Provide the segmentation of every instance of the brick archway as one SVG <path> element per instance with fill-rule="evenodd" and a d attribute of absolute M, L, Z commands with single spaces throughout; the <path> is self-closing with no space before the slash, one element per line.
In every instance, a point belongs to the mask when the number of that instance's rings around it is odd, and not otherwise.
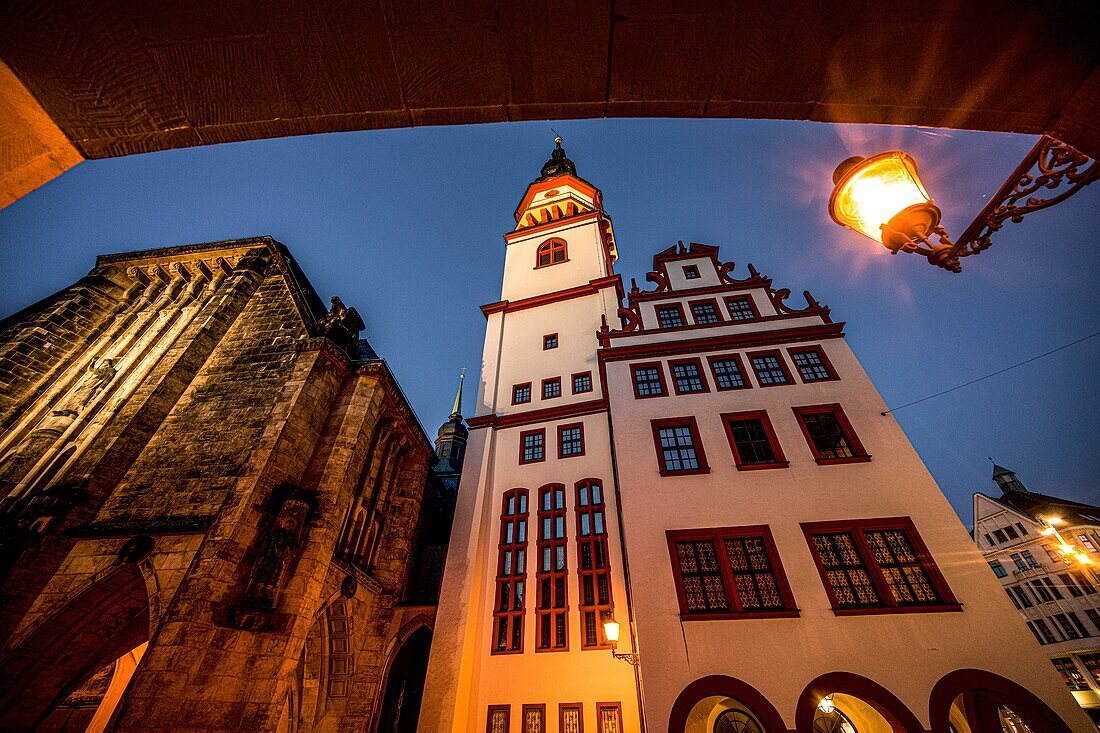
<path fill-rule="evenodd" d="M 812 733 L 814 716 L 819 702 L 825 695 L 839 693 L 856 697 L 873 708 L 889 723 L 894 733 L 924 733 L 925 729 L 913 713 L 892 693 L 880 684 L 858 674 L 847 672 L 831 672 L 819 676 L 807 684 L 798 700 L 795 717 L 797 733 Z"/>
<path fill-rule="evenodd" d="M 938 681 L 931 692 L 929 704 L 929 719 L 933 733 L 947 733 L 951 704 L 961 695 L 965 696 L 968 716 L 976 718 L 979 724 L 984 720 L 987 726 L 995 721 L 998 730 L 997 705 L 1004 705 L 1021 717 L 1033 730 L 1054 733 L 1071 733 L 1070 727 L 1043 701 L 1023 686 L 999 675 L 982 670 L 972 669 L 960 669 L 946 675 Z"/>
<path fill-rule="evenodd" d="M 24 639 L 0 659 L 0 730 L 32 730 L 72 691 L 98 670 L 147 640 L 149 636 L 149 602 L 143 577 L 135 564 L 129 563 L 119 566 L 78 592 L 41 623 Z"/>

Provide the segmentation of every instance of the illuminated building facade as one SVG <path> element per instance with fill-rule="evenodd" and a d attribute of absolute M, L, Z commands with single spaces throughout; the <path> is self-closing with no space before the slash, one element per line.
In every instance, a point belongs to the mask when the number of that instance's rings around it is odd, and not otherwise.
<path fill-rule="evenodd" d="M 844 326 L 807 293 L 805 307 L 788 304 L 789 293 L 751 266 L 741 275 L 710 246 L 677 244 L 655 255 L 647 289 L 625 289 L 613 270 L 618 248 L 599 190 L 579 176 L 560 144 L 520 201 L 506 244 L 501 299 L 482 308 L 487 321 L 481 377 L 451 539 L 420 721 L 423 733 L 504 733 L 656 731 L 703 733 L 801 731 L 971 733 L 999 728 L 1002 705 L 1009 707 L 1036 731 L 1087 731 L 1089 725 L 995 583 L 957 518 L 844 340 Z M 617 647 L 609 639 L 613 619 L 622 631 Z"/>

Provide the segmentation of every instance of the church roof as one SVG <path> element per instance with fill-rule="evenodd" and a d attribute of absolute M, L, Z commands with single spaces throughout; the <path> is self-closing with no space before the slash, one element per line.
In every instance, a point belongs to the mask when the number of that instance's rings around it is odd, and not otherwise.
<path fill-rule="evenodd" d="M 997 464 L 993 463 L 993 480 L 1001 476 L 1014 475 L 1014 472 Z"/>
<path fill-rule="evenodd" d="M 1070 525 L 1089 524 L 1098 524 L 1096 517 L 1100 517 L 1100 506 L 1097 506 L 1033 492 L 1022 493 L 1015 491 L 1005 491 L 997 501 L 1041 522 L 1045 517 L 1058 516 L 1062 518 Z"/>

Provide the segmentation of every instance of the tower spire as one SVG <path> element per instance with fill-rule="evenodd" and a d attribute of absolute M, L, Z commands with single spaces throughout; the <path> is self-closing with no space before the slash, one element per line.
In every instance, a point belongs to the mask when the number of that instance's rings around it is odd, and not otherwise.
<path fill-rule="evenodd" d="M 556 135 L 555 140 L 555 147 L 551 154 L 550 158 L 544 165 L 541 170 L 541 178 L 542 179 L 568 174 L 576 176 L 576 170 L 575 165 L 567 156 L 565 151 L 562 146 L 563 139 L 560 135 Z"/>
<path fill-rule="evenodd" d="M 461 418 L 461 407 L 463 392 L 464 375 L 467 368 L 463 367 L 460 372 L 460 380 L 453 407 L 450 419 Z"/>

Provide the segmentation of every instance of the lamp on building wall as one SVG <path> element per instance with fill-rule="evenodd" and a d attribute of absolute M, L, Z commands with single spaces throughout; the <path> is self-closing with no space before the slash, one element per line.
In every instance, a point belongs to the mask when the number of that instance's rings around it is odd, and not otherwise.
<path fill-rule="evenodd" d="M 835 709 L 835 704 L 831 693 L 824 696 L 818 704 L 818 709 L 825 714 L 831 714 Z"/>
<path fill-rule="evenodd" d="M 612 654 L 614 658 L 623 660 L 635 666 L 639 665 L 639 659 L 637 653 L 619 653 L 615 651 L 620 635 L 621 625 L 613 619 L 608 619 L 603 625 L 605 636 L 612 645 Z"/>
<path fill-rule="evenodd" d="M 1087 553 L 1080 550 L 1072 543 L 1065 540 L 1061 535 L 1055 525 L 1063 523 L 1063 519 L 1059 517 L 1040 517 L 1044 524 L 1044 528 L 1040 532 L 1041 535 L 1054 537 L 1058 544 L 1057 551 L 1062 555 L 1066 562 L 1070 562 L 1069 558 L 1071 557 L 1077 560 L 1081 564 L 1092 564 L 1092 560 Z"/>
<path fill-rule="evenodd" d="M 961 272 L 960 258 L 978 253 L 990 247 L 992 234 L 1001 229 L 1006 221 L 1020 222 L 1026 214 L 1046 208 L 1063 200 L 1100 177 L 1100 162 L 1047 135 L 1043 136 L 955 243 L 940 224 L 941 212 L 927 192 L 919 177 L 916 161 L 904 151 L 889 151 L 866 158 L 855 156 L 840 162 L 833 174 L 834 189 L 830 198 L 829 211 L 834 221 L 881 243 L 894 254 L 903 251 L 924 255 L 931 264 L 953 272 Z M 1059 189 L 1064 189 L 1047 199 L 1034 195 L 1042 189 Z"/>

